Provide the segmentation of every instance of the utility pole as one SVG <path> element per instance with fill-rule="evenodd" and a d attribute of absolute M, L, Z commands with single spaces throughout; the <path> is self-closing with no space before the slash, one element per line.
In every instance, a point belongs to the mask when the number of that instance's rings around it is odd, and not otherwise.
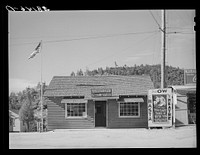
<path fill-rule="evenodd" d="M 166 87 L 165 82 L 165 59 L 166 43 L 166 23 L 165 10 L 163 10 L 161 11 L 162 17 L 162 22 L 161 31 L 162 43 L 161 58 L 161 89 L 165 88 Z"/>
<path fill-rule="evenodd" d="M 40 132 L 43 132 L 43 83 L 41 81 L 41 128 Z"/>
<path fill-rule="evenodd" d="M 43 88 L 42 75 L 42 39 L 41 42 L 41 51 L 40 49 L 41 55 L 41 97 L 40 95 L 41 103 L 41 128 L 40 132 L 43 132 Z"/>

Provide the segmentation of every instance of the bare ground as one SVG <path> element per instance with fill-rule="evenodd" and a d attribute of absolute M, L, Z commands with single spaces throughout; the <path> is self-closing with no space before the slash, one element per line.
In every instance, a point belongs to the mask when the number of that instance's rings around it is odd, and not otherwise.
<path fill-rule="evenodd" d="M 184 148 L 196 148 L 196 126 L 192 126 L 187 126 L 174 128 L 162 129 L 149 129 L 151 130 L 145 129 L 77 129 L 57 130 L 48 132 L 40 133 L 9 133 L 9 149 L 37 149 L 60 148 Z"/>

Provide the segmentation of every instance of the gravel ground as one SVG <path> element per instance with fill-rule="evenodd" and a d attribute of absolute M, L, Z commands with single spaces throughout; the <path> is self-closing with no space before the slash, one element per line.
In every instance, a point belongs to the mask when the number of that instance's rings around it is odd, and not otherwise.
<path fill-rule="evenodd" d="M 9 149 L 37 149 L 60 148 L 184 148 L 196 148 L 196 126 L 185 126 L 183 127 L 178 127 L 175 129 L 171 128 L 163 129 L 149 129 L 151 130 L 145 129 L 75 129 L 57 130 L 48 132 L 40 133 L 9 133 Z"/>

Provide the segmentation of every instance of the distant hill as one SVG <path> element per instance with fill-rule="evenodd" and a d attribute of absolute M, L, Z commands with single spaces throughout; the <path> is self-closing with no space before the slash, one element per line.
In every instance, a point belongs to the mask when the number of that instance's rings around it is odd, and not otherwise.
<path fill-rule="evenodd" d="M 159 65 L 145 65 L 141 64 L 143 65 L 138 65 L 130 66 L 130 67 L 125 65 L 122 67 L 106 67 L 106 69 L 104 69 L 101 67 L 97 69 L 91 70 L 91 71 L 87 69 L 86 70 L 83 74 L 83 71 L 81 70 L 77 71 L 76 75 L 73 71 L 70 76 L 93 76 L 100 75 L 98 76 L 105 75 L 125 75 L 123 76 L 130 75 L 150 75 L 152 81 L 153 81 L 155 89 L 160 87 L 161 77 L 161 66 Z M 172 85 L 183 85 L 184 83 L 184 70 L 179 68 L 179 67 L 166 66 L 166 84 L 167 86 Z"/>

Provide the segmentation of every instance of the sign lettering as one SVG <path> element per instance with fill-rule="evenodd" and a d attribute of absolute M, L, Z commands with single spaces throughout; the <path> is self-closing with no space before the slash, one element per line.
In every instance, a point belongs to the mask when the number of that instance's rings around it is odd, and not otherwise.
<path fill-rule="evenodd" d="M 168 126 L 172 126 L 172 89 L 170 88 L 167 88 L 163 89 L 153 89 L 148 91 L 148 126 L 151 127 L 159 127 Z"/>
<path fill-rule="evenodd" d="M 91 89 L 91 96 L 94 97 L 101 97 L 112 96 L 112 89 L 108 89 L 104 88 L 105 89 Z"/>
<path fill-rule="evenodd" d="M 165 89 L 158 89 L 157 92 L 159 93 L 163 93 L 161 92 L 166 93 L 167 93 L 167 90 Z"/>

